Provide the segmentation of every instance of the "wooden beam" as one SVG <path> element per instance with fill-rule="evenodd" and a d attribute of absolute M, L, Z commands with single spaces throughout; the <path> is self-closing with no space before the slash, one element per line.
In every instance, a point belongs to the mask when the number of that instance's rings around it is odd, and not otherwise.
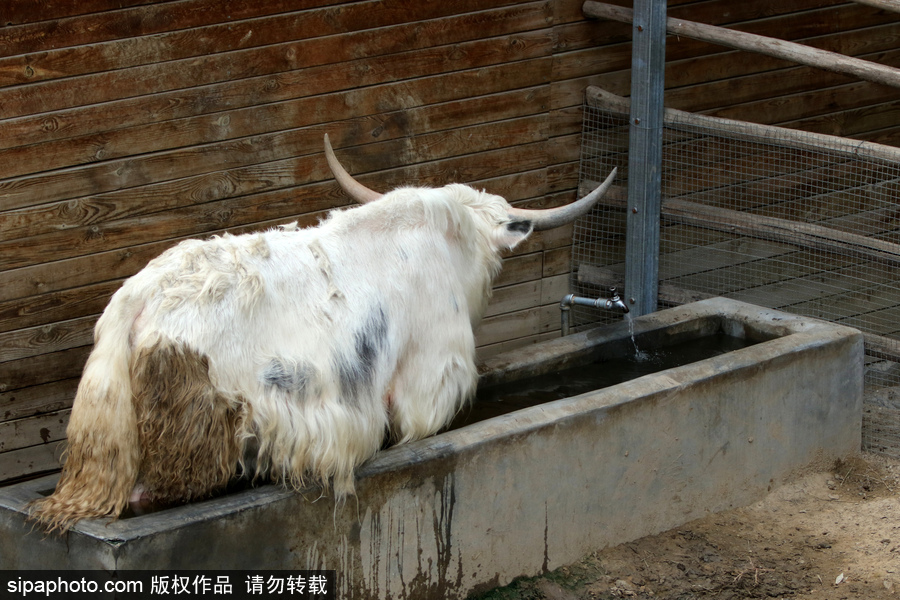
<path fill-rule="evenodd" d="M 893 266 L 900 266 L 900 244 L 811 224 L 710 206 L 684 200 L 663 199 L 661 217 L 664 222 L 690 225 L 733 234 L 785 243 L 795 246 L 857 257 Z M 626 191 L 619 186 L 613 186 L 599 204 L 612 207 L 626 208 Z M 591 189 L 592 182 L 584 182 L 580 190 Z"/>
<path fill-rule="evenodd" d="M 828 70 L 852 75 L 862 79 L 900 88 L 900 70 L 875 63 L 774 38 L 673 18 L 667 18 L 667 31 L 674 35 L 683 36 L 733 48 L 762 54 Z M 591 0 L 587 0 L 583 6 L 583 13 L 590 17 L 608 19 L 630 24 L 633 20 L 633 10 Z"/>
<path fill-rule="evenodd" d="M 896 12 L 900 12 L 900 4 L 898 4 L 897 0 L 855 0 L 858 4 L 862 4 L 881 9 Z"/>
<path fill-rule="evenodd" d="M 854 256 L 894 266 L 900 266 L 900 244 L 885 241 L 829 228 L 824 226 L 747 213 L 680 200 L 663 201 L 663 217 L 666 221 L 698 226 L 745 236 L 782 242 L 805 248 Z"/>
<path fill-rule="evenodd" d="M 769 125 L 761 125 L 744 121 L 707 116 L 674 109 L 666 108 L 664 112 L 664 123 L 700 127 L 712 130 L 717 134 L 721 134 L 738 139 L 769 140 L 779 145 L 794 148 L 819 151 L 824 150 L 839 152 L 849 156 L 862 157 L 892 162 L 900 162 L 900 148 L 869 142 Z M 588 105 L 627 117 L 630 113 L 630 100 L 594 86 L 588 86 L 586 90 L 586 98 Z"/>
<path fill-rule="evenodd" d="M 866 354 L 878 358 L 894 362 L 900 363 L 900 342 L 898 340 L 864 332 L 863 334 L 865 345 Z"/>

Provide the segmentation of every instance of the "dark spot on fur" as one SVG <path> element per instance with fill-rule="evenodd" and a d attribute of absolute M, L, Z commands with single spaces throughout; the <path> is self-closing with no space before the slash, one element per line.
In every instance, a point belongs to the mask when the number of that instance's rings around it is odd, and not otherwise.
<path fill-rule="evenodd" d="M 370 375 L 374 372 L 375 363 L 378 351 L 384 346 L 385 338 L 387 332 L 386 319 L 383 309 L 379 307 L 370 316 L 364 328 L 357 332 L 355 337 L 356 351 L 362 368 Z"/>
<path fill-rule="evenodd" d="M 514 220 L 507 223 L 507 230 L 527 234 L 532 231 L 532 221 L 528 220 Z"/>
<path fill-rule="evenodd" d="M 271 387 L 276 387 L 293 393 L 297 395 L 302 395 L 306 390 L 309 384 L 311 376 L 311 372 L 310 368 L 302 364 L 293 364 L 275 358 L 269 365 L 262 375 L 262 379 L 265 384 Z"/>
<path fill-rule="evenodd" d="M 358 402 L 360 394 L 372 384 L 380 353 L 386 343 L 387 321 L 384 311 L 381 307 L 377 307 L 369 316 L 365 324 L 354 335 L 354 343 L 355 355 L 351 357 L 345 356 L 338 361 L 337 368 L 343 399 L 354 403 Z"/>

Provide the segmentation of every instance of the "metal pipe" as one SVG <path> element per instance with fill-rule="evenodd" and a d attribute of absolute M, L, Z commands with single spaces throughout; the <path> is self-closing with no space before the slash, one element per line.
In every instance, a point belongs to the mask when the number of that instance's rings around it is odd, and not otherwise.
<path fill-rule="evenodd" d="M 625 294 L 637 316 L 652 313 L 657 309 L 661 192 L 661 174 L 666 21 L 666 0 L 635 0 L 633 23 L 632 74 L 628 182 L 628 202 L 626 252 Z"/>
<path fill-rule="evenodd" d="M 565 296 L 560 303 L 561 317 L 561 328 L 562 336 L 568 335 L 570 327 L 569 323 L 570 307 L 576 305 L 588 306 L 599 309 L 614 310 L 620 310 L 624 313 L 628 313 L 629 309 L 625 302 L 619 296 L 616 287 L 610 288 L 611 297 L 607 299 L 600 298 L 596 299 L 581 297 L 571 294 Z"/>

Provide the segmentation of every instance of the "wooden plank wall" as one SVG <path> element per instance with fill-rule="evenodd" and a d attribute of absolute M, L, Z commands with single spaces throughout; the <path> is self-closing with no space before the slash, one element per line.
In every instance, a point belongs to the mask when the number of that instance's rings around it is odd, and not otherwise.
<path fill-rule="evenodd" d="M 629 94 L 630 26 L 583 19 L 580 1 L 459 0 L 455 2 L 303 0 L 90 0 L 35 3 L 25 0 L 6 0 L 0 7 L 0 482 L 55 468 L 77 379 L 91 346 L 91 328 L 114 290 L 150 259 L 184 238 L 251 231 L 291 221 L 312 225 L 328 210 L 348 202 L 332 182 L 321 153 L 323 133 L 328 132 L 347 168 L 376 190 L 402 184 L 472 183 L 528 207 L 552 206 L 574 200 L 577 178 L 583 89 L 590 84 Z M 898 91 L 685 39 L 668 38 L 667 103 L 673 107 L 889 142 L 896 136 Z M 889 64 L 900 63 L 900 16 L 836 0 L 669 0 L 670 15 L 806 42 Z M 508 258 L 477 340 L 484 355 L 558 334 L 558 300 L 567 290 L 572 228 L 537 235 Z"/>

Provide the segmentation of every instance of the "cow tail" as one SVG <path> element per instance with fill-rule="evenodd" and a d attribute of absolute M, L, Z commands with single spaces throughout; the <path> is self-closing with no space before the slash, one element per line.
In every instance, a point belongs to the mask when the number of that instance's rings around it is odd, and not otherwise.
<path fill-rule="evenodd" d="M 140 307 L 131 306 L 117 293 L 99 320 L 95 332 L 95 346 L 87 361 L 76 395 L 66 432 L 68 439 L 64 465 L 55 492 L 49 497 L 32 502 L 29 506 L 30 517 L 48 530 L 64 532 L 80 519 L 107 516 L 116 518 L 127 505 L 138 476 L 140 453 L 136 413 L 132 400 L 130 373 L 131 350 L 130 337 L 133 324 L 140 312 Z"/>

